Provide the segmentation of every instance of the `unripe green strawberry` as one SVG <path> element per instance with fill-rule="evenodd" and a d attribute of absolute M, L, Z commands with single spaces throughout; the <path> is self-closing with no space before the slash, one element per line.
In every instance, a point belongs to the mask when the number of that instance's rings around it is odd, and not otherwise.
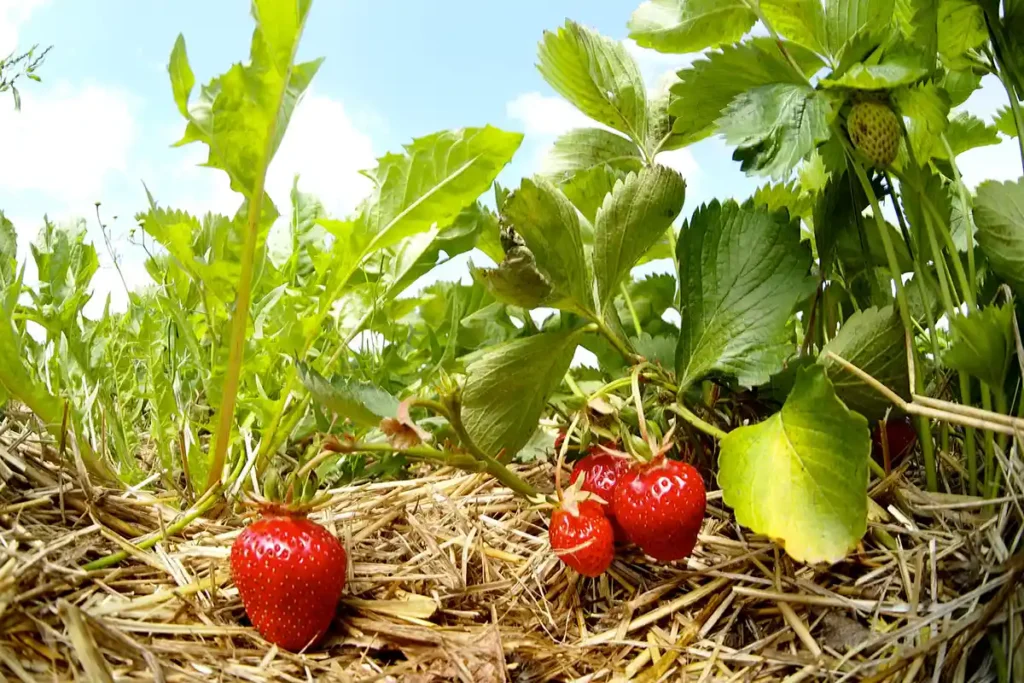
<path fill-rule="evenodd" d="M 867 99 L 853 104 L 847 119 L 847 127 L 852 144 L 877 168 L 885 169 L 895 160 L 899 147 L 901 135 L 901 126 L 896 114 L 888 105 L 880 101 Z"/>

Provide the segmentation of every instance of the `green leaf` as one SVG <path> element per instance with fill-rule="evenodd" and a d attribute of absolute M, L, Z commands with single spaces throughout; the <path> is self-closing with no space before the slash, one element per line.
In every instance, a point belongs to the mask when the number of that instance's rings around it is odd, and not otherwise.
<path fill-rule="evenodd" d="M 838 56 L 845 46 L 856 38 L 858 33 L 874 35 L 878 35 L 891 23 L 894 7 L 894 0 L 826 0 L 825 17 L 828 45 L 833 56 Z"/>
<path fill-rule="evenodd" d="M 187 84 L 184 61 L 184 43 L 172 53 L 172 79 L 175 89 L 175 97 L 186 96 L 186 101 L 178 103 L 179 108 L 187 108 L 188 125 L 179 145 L 200 141 L 210 148 L 206 165 L 224 170 L 229 176 L 232 189 L 252 199 L 262 183 L 263 176 L 283 138 L 291 115 L 318 69 L 322 59 L 292 66 L 292 59 L 296 51 L 309 8 L 309 1 L 279 2 L 272 0 L 253 0 L 252 9 L 257 24 L 251 43 L 250 65 L 237 64 L 202 88 L 198 102 L 188 108 L 187 92 L 176 89 Z"/>
<path fill-rule="evenodd" d="M 626 134 L 640 145 L 646 144 L 648 129 L 648 105 L 645 85 L 638 67 L 621 42 L 609 39 L 572 21 L 567 21 L 564 27 L 555 32 L 546 31 L 538 49 L 538 69 L 551 87 L 590 118 Z"/>
<path fill-rule="evenodd" d="M 980 46 L 988 40 L 988 31 L 986 26 L 984 12 L 974 0 L 939 0 L 938 25 L 938 48 L 940 56 L 947 65 L 959 66 L 961 57 L 971 50 Z"/>
<path fill-rule="evenodd" d="M 631 38 L 641 47 L 652 48 L 664 53 L 686 53 L 699 52 L 707 48 L 737 42 L 756 24 L 757 18 L 749 3 L 743 0 L 648 0 L 639 6 L 630 19 L 628 26 Z"/>
<path fill-rule="evenodd" d="M 905 334 L 900 318 L 892 305 L 881 308 L 873 307 L 856 312 L 846 320 L 836 336 L 825 345 L 819 357 L 819 362 L 824 366 L 838 396 L 849 408 L 862 414 L 871 421 L 881 419 L 891 405 L 887 399 L 826 355 L 831 352 L 858 367 L 909 401 L 909 375 L 906 354 Z"/>
<path fill-rule="evenodd" d="M 549 396 L 560 385 L 573 357 L 579 338 L 577 331 L 539 334 L 489 348 L 467 367 L 467 378 L 462 397 L 461 419 L 470 437 L 485 453 L 496 457 L 503 450 L 503 459 L 511 458 L 527 443 L 535 431 Z"/>
<path fill-rule="evenodd" d="M 949 367 L 977 378 L 994 388 L 1002 389 L 1014 353 L 1013 328 L 1013 308 L 1010 304 L 988 306 L 972 312 L 967 316 L 958 315 L 949 320 L 953 340 L 943 356 L 943 362 Z"/>
<path fill-rule="evenodd" d="M 505 201 L 503 218 L 521 235 L 535 259 L 537 267 L 553 287 L 556 307 L 585 314 L 593 310 L 593 289 L 583 249 L 583 242 L 577 212 L 567 198 L 548 181 L 539 178 L 535 180 L 523 179 L 520 188 Z"/>
<path fill-rule="evenodd" d="M 594 273 L 597 285 L 599 306 L 602 310 L 617 293 L 619 284 L 639 260 L 665 233 L 679 214 L 684 202 L 686 182 L 678 172 L 660 165 L 654 165 L 629 176 L 617 185 L 598 212 L 595 226 Z"/>
<path fill-rule="evenodd" d="M 389 154 L 379 159 L 377 168 L 368 174 L 376 183 L 375 191 L 365 203 L 360 219 L 374 237 L 368 251 L 392 246 L 406 238 L 428 230 L 433 226 L 450 225 L 462 210 L 471 204 L 490 187 L 500 171 L 507 165 L 522 142 L 523 134 L 506 132 L 490 126 L 439 132 L 417 139 L 405 147 L 405 154 Z"/>
<path fill-rule="evenodd" d="M 854 64 L 837 79 L 824 78 L 820 80 L 821 85 L 827 88 L 847 88 L 863 90 L 872 90 L 893 89 L 916 82 L 928 73 L 928 69 L 921 67 L 910 61 L 893 59 L 877 64 L 866 64 L 862 62 Z"/>
<path fill-rule="evenodd" d="M 1011 138 L 1016 138 L 1018 134 L 1017 128 L 1012 111 L 1009 106 L 1004 106 L 997 112 L 994 124 L 999 132 Z"/>
<path fill-rule="evenodd" d="M 957 107 L 965 103 L 973 93 L 981 87 L 981 76 L 969 69 L 951 70 L 946 72 L 942 82 L 942 87 L 949 95 L 951 107 Z"/>
<path fill-rule="evenodd" d="M 551 302 L 553 288 L 549 280 L 538 270 L 535 259 L 531 251 L 525 247 L 517 247 L 509 251 L 497 268 L 490 269 L 478 268 L 470 265 L 470 273 L 474 280 L 486 288 L 498 301 L 529 309 L 538 308 Z"/>
<path fill-rule="evenodd" d="M 721 114 L 738 95 L 758 86 L 777 84 L 806 85 L 806 81 L 797 74 L 781 54 L 777 45 L 769 39 L 755 38 L 741 44 L 723 47 L 721 51 L 710 52 L 687 68 L 678 72 L 679 81 L 671 86 L 672 98 L 669 105 L 669 113 L 674 116 L 673 131 L 676 146 L 684 146 L 700 140 L 714 133 Z M 821 59 L 812 52 L 795 44 L 783 44 L 807 77 L 822 67 Z"/>
<path fill-rule="evenodd" d="M 188 101 L 195 84 L 195 78 L 190 66 L 187 55 L 184 37 L 179 34 L 173 47 L 168 66 L 168 70 L 171 82 L 174 99 L 179 111 L 183 117 L 188 118 Z"/>
<path fill-rule="evenodd" d="M 597 213 L 603 204 L 605 199 L 613 190 L 616 183 L 624 178 L 625 174 L 614 170 L 606 165 L 602 165 L 578 172 L 569 180 L 561 184 L 560 189 L 591 225 L 596 221 Z M 588 236 L 586 226 L 580 225 L 584 233 L 584 243 L 593 243 L 592 229 Z"/>
<path fill-rule="evenodd" d="M 821 0 L 760 0 L 760 7 L 766 18 L 781 36 L 822 55 L 828 54 L 824 12 Z"/>
<path fill-rule="evenodd" d="M 937 25 L 940 0 L 896 0 L 894 14 L 903 35 L 912 42 L 923 59 L 925 64 L 934 65 L 938 42 L 938 30 Z"/>
<path fill-rule="evenodd" d="M 737 147 L 733 158 L 742 162 L 741 167 L 748 175 L 758 174 L 781 179 L 788 177 L 797 164 L 829 136 L 830 105 L 826 98 L 808 86 L 789 84 L 776 84 L 756 87 L 741 94 L 732 101 L 719 123 L 720 132 L 728 143 Z"/>
<path fill-rule="evenodd" d="M 638 171 L 644 164 L 639 149 L 635 143 L 612 132 L 596 128 L 573 129 L 558 138 L 545 158 L 542 168 L 542 175 L 554 182 L 562 182 L 572 177 L 577 173 L 607 164 L 611 168 L 625 173 Z"/>
<path fill-rule="evenodd" d="M 794 388 L 780 411 L 760 424 L 733 429 L 721 442 L 719 481 L 725 503 L 733 508 L 738 522 L 756 532 L 776 539 L 795 560 L 806 563 L 835 562 L 842 560 L 867 531 L 867 465 L 871 447 L 867 419 L 849 409 L 838 399 L 823 369 L 817 365 L 799 371 Z"/>
<path fill-rule="evenodd" d="M 0 300 L 8 289 L 15 281 L 17 277 L 17 233 L 15 227 L 0 209 Z"/>
<path fill-rule="evenodd" d="M 680 386 L 684 388 L 712 373 L 732 374 L 745 386 L 760 385 L 780 369 L 794 348 L 787 323 L 797 303 L 813 291 L 814 283 L 808 276 L 811 260 L 809 250 L 801 243 L 798 221 L 789 221 L 781 214 L 772 214 L 730 201 L 723 204 L 715 201 L 698 209 L 681 230 L 677 246 L 682 323 L 677 352 L 677 370 Z"/>
<path fill-rule="evenodd" d="M 359 427 L 371 428 L 379 425 L 382 418 L 396 418 L 399 405 L 399 401 L 387 392 L 372 384 L 345 377 L 338 377 L 328 380 L 304 363 L 298 363 L 297 367 L 300 378 L 316 403 L 326 408 L 337 416 L 340 420 L 349 419 Z"/>
<path fill-rule="evenodd" d="M 810 218 L 813 212 L 814 198 L 812 194 L 801 191 L 803 183 L 798 183 L 794 180 L 787 183 L 766 184 L 758 188 L 752 198 L 755 207 L 765 207 L 770 214 L 785 209 L 793 217 Z"/>
<path fill-rule="evenodd" d="M 947 129 L 950 104 L 948 95 L 938 86 L 931 82 L 927 82 L 912 87 L 896 90 L 894 99 L 897 109 L 904 116 L 910 118 L 908 129 L 909 136 L 919 163 L 924 164 L 937 153 L 941 146 L 938 138 Z M 905 167 L 907 162 L 905 149 L 901 148 L 899 163 Z"/>
<path fill-rule="evenodd" d="M 949 126 L 946 135 L 955 157 L 974 148 L 999 144 L 1000 140 L 996 129 L 988 125 L 968 112 L 961 112 L 949 121 Z M 934 155 L 939 158 L 948 158 L 944 148 L 940 148 Z"/>
<path fill-rule="evenodd" d="M 984 182 L 977 188 L 974 207 L 974 217 L 977 230 L 977 242 L 987 257 L 993 271 L 1009 282 L 1019 291 L 1024 291 L 1024 177 L 1014 182 L 1001 183 L 993 181 Z"/>

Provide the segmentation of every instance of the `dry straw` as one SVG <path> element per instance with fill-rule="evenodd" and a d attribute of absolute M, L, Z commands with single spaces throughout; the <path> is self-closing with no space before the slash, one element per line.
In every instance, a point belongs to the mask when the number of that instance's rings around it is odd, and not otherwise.
<path fill-rule="evenodd" d="M 1021 649 L 1021 589 L 1024 470 L 1016 448 L 999 458 L 1008 494 L 991 503 L 951 493 L 929 494 L 917 485 L 919 472 L 901 469 L 872 485 L 872 519 L 863 542 L 843 563 L 817 568 L 794 563 L 773 543 L 737 527 L 713 490 L 699 546 L 685 566 L 657 566 L 627 549 L 603 578 L 585 581 L 558 562 L 547 545 L 545 516 L 484 475 L 423 468 L 415 479 L 360 484 L 336 490 L 314 517 L 338 535 L 350 550 L 349 584 L 330 638 L 312 652 L 293 655 L 270 646 L 248 627 L 228 570 L 228 551 L 245 520 L 227 513 L 216 519 L 200 518 L 179 534 L 141 551 L 133 540 L 171 527 L 182 515 L 171 499 L 140 490 L 105 490 L 83 479 L 82 469 L 60 465 L 55 449 L 23 420 L 9 417 L 0 427 L 0 680 L 33 681 L 758 681 L 927 681 L 1012 680 L 1011 652 Z M 517 472 L 540 488 L 550 489 L 553 465 L 544 462 Z M 120 549 L 129 559 L 111 568 L 85 573 L 85 563 Z"/>

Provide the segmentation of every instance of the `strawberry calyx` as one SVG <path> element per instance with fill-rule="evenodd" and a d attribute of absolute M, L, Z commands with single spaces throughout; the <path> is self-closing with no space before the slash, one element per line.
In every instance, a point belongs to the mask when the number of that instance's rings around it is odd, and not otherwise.
<path fill-rule="evenodd" d="M 584 490 L 585 477 L 579 477 L 569 485 L 569 487 L 562 492 L 561 499 L 554 508 L 563 510 L 574 517 L 579 517 L 580 513 L 579 506 L 582 502 L 589 500 L 606 506 L 609 502 L 590 491 Z"/>

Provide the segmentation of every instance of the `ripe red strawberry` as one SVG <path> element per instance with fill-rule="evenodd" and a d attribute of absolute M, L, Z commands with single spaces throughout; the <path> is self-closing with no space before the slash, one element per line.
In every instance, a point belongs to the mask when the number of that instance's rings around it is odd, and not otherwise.
<path fill-rule="evenodd" d="M 587 499 L 578 501 L 568 497 L 553 512 L 549 529 L 549 541 L 554 552 L 563 562 L 585 576 L 596 577 L 605 572 L 614 560 L 614 533 L 601 505 L 596 501 Z"/>
<path fill-rule="evenodd" d="M 877 423 L 872 433 L 872 452 L 878 462 L 885 464 L 885 453 L 883 449 L 883 428 L 884 430 L 884 441 L 888 447 L 889 467 L 896 466 L 911 450 L 917 439 L 917 434 L 909 416 L 899 418 L 890 418 L 883 423 Z"/>
<path fill-rule="evenodd" d="M 247 614 L 255 627 L 265 639 L 287 650 L 299 651 L 315 644 L 326 632 L 332 620 L 346 580 L 347 557 L 342 544 L 322 526 L 308 519 L 302 513 L 290 513 L 276 507 L 268 507 L 261 519 L 244 529 L 233 545 L 230 558 L 232 574 Z"/>
<path fill-rule="evenodd" d="M 694 548 L 705 512 L 706 498 L 704 482 L 698 471 L 691 465 L 659 456 L 649 463 L 635 466 L 620 479 L 613 498 L 612 507 L 616 518 L 631 541 L 650 557 L 665 562 L 682 559 L 688 556 Z"/>
<path fill-rule="evenodd" d="M 610 453 L 598 447 L 592 447 L 588 455 L 575 464 L 570 479 L 574 484 L 578 479 L 583 478 L 582 490 L 594 493 L 604 501 L 602 507 L 612 526 L 616 542 L 626 542 L 627 536 L 615 518 L 611 504 L 615 488 L 623 474 L 627 472 L 634 461 L 630 458 Z"/>

